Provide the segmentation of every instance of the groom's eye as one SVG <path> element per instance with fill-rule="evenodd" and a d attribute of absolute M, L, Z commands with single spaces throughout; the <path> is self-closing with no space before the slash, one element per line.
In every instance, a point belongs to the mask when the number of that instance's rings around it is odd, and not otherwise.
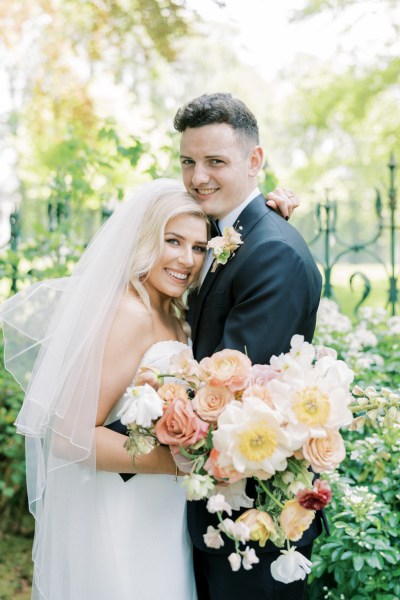
<path fill-rule="evenodd" d="M 182 159 L 181 162 L 182 165 L 187 166 L 194 164 L 194 161 L 191 159 Z"/>

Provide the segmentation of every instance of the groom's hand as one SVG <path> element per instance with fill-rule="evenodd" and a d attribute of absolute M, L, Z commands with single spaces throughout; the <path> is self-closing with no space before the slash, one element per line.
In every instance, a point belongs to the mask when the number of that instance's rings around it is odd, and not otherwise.
<path fill-rule="evenodd" d="M 294 209 L 300 205 L 300 200 L 297 196 L 292 190 L 284 188 L 277 187 L 271 192 L 266 195 L 266 204 L 284 218 L 288 220 L 292 214 Z"/>

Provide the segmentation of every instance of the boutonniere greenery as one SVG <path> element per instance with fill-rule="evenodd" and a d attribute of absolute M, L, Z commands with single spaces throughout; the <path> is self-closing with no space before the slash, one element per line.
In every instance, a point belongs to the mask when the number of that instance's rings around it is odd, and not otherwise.
<path fill-rule="evenodd" d="M 230 258 L 234 256 L 235 250 L 244 243 L 241 239 L 241 234 L 232 227 L 225 227 L 221 236 L 214 237 L 209 240 L 207 247 L 212 250 L 214 260 L 211 267 L 211 272 L 215 271 L 219 264 L 224 265 L 227 263 Z"/>

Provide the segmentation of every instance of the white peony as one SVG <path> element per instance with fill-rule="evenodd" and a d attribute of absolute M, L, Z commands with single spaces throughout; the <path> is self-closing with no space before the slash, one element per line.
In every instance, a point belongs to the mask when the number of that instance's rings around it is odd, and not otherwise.
<path fill-rule="evenodd" d="M 128 388 L 126 395 L 128 397 L 122 408 L 117 414 L 121 421 L 125 425 L 129 425 L 133 423 L 146 428 L 152 426 L 152 421 L 163 415 L 163 401 L 154 389 L 148 384 L 132 388 Z"/>
<path fill-rule="evenodd" d="M 292 547 L 288 550 L 282 550 L 280 556 L 272 563 L 270 568 L 272 576 L 275 580 L 287 584 L 299 580 L 304 580 L 311 571 L 312 562 L 295 550 L 295 547 Z"/>

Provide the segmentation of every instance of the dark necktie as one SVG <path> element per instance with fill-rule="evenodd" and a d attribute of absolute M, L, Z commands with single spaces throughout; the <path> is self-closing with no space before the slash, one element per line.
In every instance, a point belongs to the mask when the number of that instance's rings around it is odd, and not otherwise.
<path fill-rule="evenodd" d="M 211 237 L 222 236 L 221 231 L 218 224 L 218 220 L 211 220 L 210 229 L 211 233 Z"/>

